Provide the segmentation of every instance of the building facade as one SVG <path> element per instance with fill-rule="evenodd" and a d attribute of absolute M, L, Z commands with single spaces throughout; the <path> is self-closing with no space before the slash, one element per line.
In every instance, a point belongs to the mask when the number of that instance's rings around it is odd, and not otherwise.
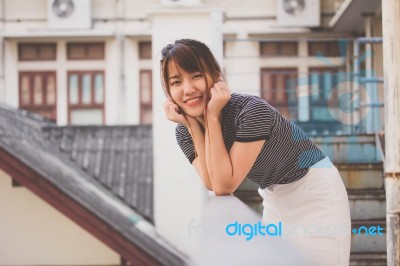
<path fill-rule="evenodd" d="M 382 34 L 381 10 L 379 0 L 306 0 L 302 1 L 272 0 L 162 0 L 0 0 L 0 101 L 8 105 L 41 114 L 57 122 L 58 126 L 75 125 L 122 125 L 153 124 L 154 184 L 155 223 L 160 233 L 181 250 L 187 251 L 190 236 L 184 235 L 188 224 L 199 216 L 198 210 L 204 205 L 205 192 L 175 142 L 173 125 L 166 120 L 162 110 L 162 103 L 165 99 L 160 82 L 159 64 L 161 47 L 179 38 L 198 38 L 210 46 L 223 68 L 225 78 L 232 91 L 259 95 L 311 135 L 332 135 L 372 133 L 382 130 L 383 112 L 383 87 L 381 83 L 383 75 L 381 38 Z M 118 256 L 110 250 L 105 261 L 118 264 Z M 98 260 L 82 260 L 82 264 L 99 264 Z M 179 165 L 172 173 L 170 165 Z M 11 178 L 3 173 L 1 179 Z M 29 200 L 30 195 L 21 195 Z M 181 201 L 187 197 L 192 201 Z"/>
<path fill-rule="evenodd" d="M 283 0 L 269 1 L 253 0 L 248 6 L 238 1 L 134 1 L 124 0 L 116 1 L 88 0 L 76 2 L 70 1 L 33 0 L 28 2 L 3 0 L 1 6 L 2 56 L 0 100 L 11 105 L 43 114 L 61 124 L 129 124 L 152 123 L 152 95 L 161 91 L 153 91 L 154 70 L 151 62 L 159 60 L 159 52 L 151 50 L 152 38 L 159 33 L 153 30 L 152 10 L 162 7 L 167 13 L 187 5 L 221 9 L 223 16 L 222 28 L 223 52 L 221 56 L 225 77 L 233 91 L 255 94 L 263 97 L 290 119 L 299 123 L 309 134 L 340 134 L 352 131 L 342 127 L 344 116 L 338 87 L 345 86 L 354 91 L 354 66 L 357 58 L 354 54 L 354 45 L 358 37 L 381 37 L 380 7 L 371 6 L 369 10 L 352 15 L 362 17 L 350 27 L 342 27 L 347 14 L 339 14 L 344 1 L 336 0 L 309 1 L 301 11 L 282 10 Z M 382 56 L 380 44 L 373 45 L 373 51 L 368 52 L 368 44 L 360 44 L 360 73 L 382 77 Z M 375 102 L 382 102 L 383 90 L 378 86 L 377 90 L 369 95 Z M 377 113 L 374 119 L 382 119 L 383 108 L 375 107 Z M 355 116 L 363 116 L 361 107 L 353 110 Z M 359 121 L 356 117 L 352 117 L 352 126 Z M 369 131 L 381 128 L 380 123 Z"/>

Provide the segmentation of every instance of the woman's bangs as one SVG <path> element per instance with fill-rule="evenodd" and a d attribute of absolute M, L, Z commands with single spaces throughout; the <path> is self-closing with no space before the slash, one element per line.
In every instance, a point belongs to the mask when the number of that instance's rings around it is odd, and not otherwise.
<path fill-rule="evenodd" d="M 190 50 L 185 47 L 185 48 L 181 49 L 177 49 L 175 53 L 171 56 L 171 61 L 169 62 L 173 61 L 177 66 L 183 70 L 188 73 L 200 72 L 204 72 L 201 65 L 200 66 L 200 61 L 199 59 L 194 52 Z"/>

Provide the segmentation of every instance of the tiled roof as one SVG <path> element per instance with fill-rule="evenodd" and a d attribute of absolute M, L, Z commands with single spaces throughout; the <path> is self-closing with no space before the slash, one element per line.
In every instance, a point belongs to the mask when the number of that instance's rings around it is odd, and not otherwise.
<path fill-rule="evenodd" d="M 0 148 L 34 171 L 93 214 L 98 217 L 119 234 L 133 243 L 150 256 L 162 264 L 177 265 L 186 265 L 186 257 L 157 235 L 154 226 L 148 221 L 152 221 L 152 157 L 151 126 L 75 127 L 71 126 L 61 127 L 42 117 L 25 111 L 16 110 L 0 104 Z"/>
<path fill-rule="evenodd" d="M 133 208 L 150 221 L 153 222 L 153 167 L 151 126 L 87 126 L 45 127 L 43 130 L 44 134 L 44 138 L 54 145 L 74 163 L 86 172 L 97 182 L 102 185 L 116 196 L 122 200 L 129 206 Z"/>

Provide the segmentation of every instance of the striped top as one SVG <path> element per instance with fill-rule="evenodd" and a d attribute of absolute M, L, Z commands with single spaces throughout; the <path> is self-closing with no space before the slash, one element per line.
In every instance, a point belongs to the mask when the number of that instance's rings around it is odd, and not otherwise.
<path fill-rule="evenodd" d="M 231 98 L 222 111 L 222 120 L 221 125 L 225 147 L 229 153 L 234 142 L 250 142 L 264 139 L 266 140 L 254 164 L 246 177 L 258 184 L 262 189 L 274 184 L 285 184 L 293 182 L 306 175 L 310 167 L 325 157 L 321 150 L 317 147 L 299 127 L 284 117 L 275 109 L 264 100 L 257 96 L 232 93 Z M 191 164 L 195 158 L 195 150 L 193 141 L 186 127 L 178 123 L 176 130 L 176 138 L 179 145 Z"/>

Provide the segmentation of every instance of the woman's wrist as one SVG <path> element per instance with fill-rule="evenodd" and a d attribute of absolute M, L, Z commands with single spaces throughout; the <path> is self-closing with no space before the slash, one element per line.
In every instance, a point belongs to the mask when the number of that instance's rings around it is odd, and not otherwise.
<path fill-rule="evenodd" d="M 207 122 L 211 122 L 209 123 L 215 122 L 219 122 L 220 120 L 220 114 L 207 114 Z"/>

